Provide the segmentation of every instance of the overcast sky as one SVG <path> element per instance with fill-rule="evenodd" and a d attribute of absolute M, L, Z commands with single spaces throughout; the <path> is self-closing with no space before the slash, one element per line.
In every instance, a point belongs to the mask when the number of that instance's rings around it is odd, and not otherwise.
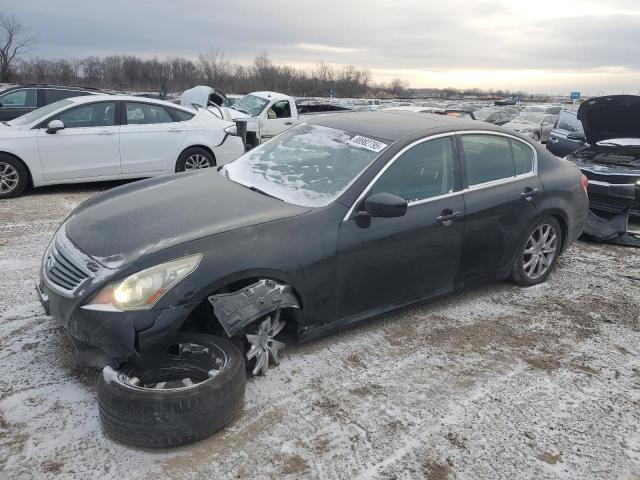
<path fill-rule="evenodd" d="M 498 88 L 521 89 L 533 92 L 567 93 L 574 90 L 591 93 L 640 93 L 640 0 L 410 0 L 297 0 L 216 1 L 212 0 L 149 1 L 145 0 L 2 0 L 2 13 L 17 16 L 39 39 L 32 55 L 46 58 L 81 57 L 89 55 L 130 54 L 149 56 L 181 55 L 193 58 L 213 48 L 220 49 L 233 62 L 249 63 L 260 51 L 267 51 L 274 62 L 307 67 L 320 60 L 337 65 L 351 64 L 370 70 L 375 81 L 388 81 L 396 77 L 403 77 L 414 87 Z"/>

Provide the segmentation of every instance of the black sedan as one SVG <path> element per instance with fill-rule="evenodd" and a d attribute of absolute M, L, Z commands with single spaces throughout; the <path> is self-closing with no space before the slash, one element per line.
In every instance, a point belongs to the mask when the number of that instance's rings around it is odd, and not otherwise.
<path fill-rule="evenodd" d="M 66 327 L 84 360 L 92 366 L 127 367 L 126 373 L 105 376 L 108 385 L 136 389 L 192 391 L 194 382 L 220 379 L 234 348 L 240 347 L 254 374 L 265 373 L 283 346 L 284 326 L 302 340 L 482 281 L 508 279 L 526 287 L 545 281 L 560 254 L 581 234 L 587 213 L 586 183 L 577 166 L 556 158 L 526 137 L 486 124 L 454 118 L 401 112 L 362 112 L 322 116 L 288 130 L 222 168 L 146 180 L 120 187 L 92 198 L 75 210 L 59 229 L 44 256 L 39 287 L 45 307 Z M 178 342 L 174 355 L 194 352 L 193 337 L 183 345 L 178 339 L 184 331 L 225 337 L 235 342 L 209 342 L 203 351 L 220 351 L 215 368 L 177 382 L 166 369 L 155 377 L 147 373 L 158 366 L 158 357 Z"/>

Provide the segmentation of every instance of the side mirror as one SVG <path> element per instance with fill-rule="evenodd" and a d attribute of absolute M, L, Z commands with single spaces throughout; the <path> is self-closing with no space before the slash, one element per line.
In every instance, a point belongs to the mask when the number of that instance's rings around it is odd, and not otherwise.
<path fill-rule="evenodd" d="M 573 140 L 584 141 L 586 140 L 586 138 L 584 134 L 577 132 L 572 132 L 574 133 L 570 133 L 567 135 L 567 139 Z"/>
<path fill-rule="evenodd" d="M 0 108 L 4 107 L 3 106 L 3 104 L 1 101 L 0 103 Z"/>
<path fill-rule="evenodd" d="M 60 120 L 52 120 L 48 125 L 46 131 L 46 133 L 50 134 L 54 134 L 58 131 L 64 129 L 65 127 L 64 123 Z"/>
<path fill-rule="evenodd" d="M 371 216 L 387 218 L 404 216 L 407 211 L 408 203 L 405 199 L 395 195 L 387 193 L 378 193 L 372 195 L 365 199 L 364 205 L 366 213 Z"/>

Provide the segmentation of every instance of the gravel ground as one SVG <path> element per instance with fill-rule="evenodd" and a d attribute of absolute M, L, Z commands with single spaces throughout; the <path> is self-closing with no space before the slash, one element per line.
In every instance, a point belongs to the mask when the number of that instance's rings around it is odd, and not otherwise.
<path fill-rule="evenodd" d="M 73 347 L 62 329 L 42 311 L 32 287 L 44 248 L 61 220 L 75 205 L 97 192 L 95 184 L 43 189 L 24 197 L 0 202 L 0 266 L 2 270 L 0 311 L 0 477 L 15 479 L 44 478 L 175 478 L 263 478 L 408 479 L 567 478 L 640 479 L 640 250 L 578 242 L 565 253 L 547 284 L 525 289 L 502 282 L 462 292 L 431 303 L 399 312 L 309 344 L 289 346 L 280 367 L 248 383 L 243 414 L 225 430 L 197 444 L 171 450 L 151 451 L 130 448 L 107 439 L 100 429 L 95 388 L 97 373 L 75 366 Z"/>

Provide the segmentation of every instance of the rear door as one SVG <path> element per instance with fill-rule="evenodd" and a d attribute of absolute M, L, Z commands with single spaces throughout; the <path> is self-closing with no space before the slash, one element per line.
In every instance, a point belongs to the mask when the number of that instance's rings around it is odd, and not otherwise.
<path fill-rule="evenodd" d="M 408 148 L 393 159 L 362 197 L 354 213 L 341 224 L 338 242 L 338 270 L 339 314 L 342 319 L 374 310 L 382 310 L 452 290 L 458 269 L 464 225 L 464 205 L 458 182 L 459 172 L 452 135 L 419 142 Z M 409 203 L 406 214 L 396 218 L 370 217 L 356 214 L 365 198 L 372 194 L 382 192 L 394 194 L 406 199 Z"/>
<path fill-rule="evenodd" d="M 38 149 L 45 177 L 50 180 L 61 180 L 120 175 L 119 130 L 116 113 L 117 101 L 89 103 L 70 108 L 47 120 L 46 123 L 56 119 L 64 122 L 65 128 L 53 134 L 46 133 L 46 124 L 40 125 L 37 137 Z"/>
<path fill-rule="evenodd" d="M 21 88 L 19 89 L 15 89 L 0 95 L 0 121 L 7 121 L 18 117 L 38 108 L 37 97 L 37 88 Z"/>
<path fill-rule="evenodd" d="M 133 102 L 125 101 L 124 118 L 120 139 L 120 150 L 122 162 L 122 172 L 126 174 L 135 173 L 150 173 L 164 171 L 176 162 L 186 138 L 188 127 L 187 122 L 174 122 L 169 110 L 161 105 L 144 102 Z"/>
<path fill-rule="evenodd" d="M 485 276 L 509 266 L 518 247 L 537 213 L 535 198 L 542 190 L 542 184 L 537 175 L 535 151 L 529 144 L 508 135 L 495 133 L 463 134 L 458 137 L 468 187 L 464 194 L 466 222 L 460 269 L 461 279 L 466 281 Z"/>

